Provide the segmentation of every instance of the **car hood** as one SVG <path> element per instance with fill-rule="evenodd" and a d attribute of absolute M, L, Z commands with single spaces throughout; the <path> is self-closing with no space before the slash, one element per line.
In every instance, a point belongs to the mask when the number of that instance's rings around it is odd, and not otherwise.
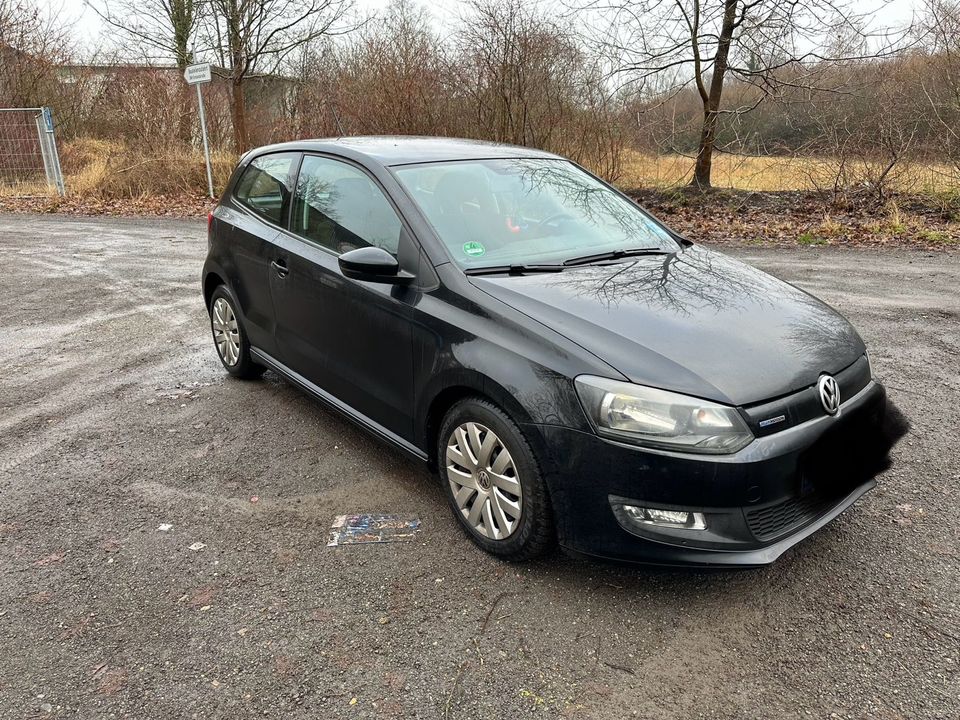
<path fill-rule="evenodd" d="M 734 405 L 745 405 L 780 396 L 814 384 L 821 373 L 836 373 L 854 362 L 866 349 L 851 324 L 830 307 L 800 289 L 717 252 L 693 245 L 674 254 L 643 256 L 624 262 L 573 267 L 561 273 L 471 277 L 475 286 L 574 341 L 636 383 L 663 388 Z"/>

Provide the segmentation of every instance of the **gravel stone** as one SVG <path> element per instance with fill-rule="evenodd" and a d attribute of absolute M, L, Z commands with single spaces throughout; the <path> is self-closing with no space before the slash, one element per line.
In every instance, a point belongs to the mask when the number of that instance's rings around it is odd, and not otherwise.
<path fill-rule="evenodd" d="M 477 551 L 455 524 L 437 482 L 422 469 L 270 373 L 260 382 L 233 381 L 218 366 L 200 293 L 200 270 L 206 247 L 203 221 L 0 215 L 0 649 L 0 717 L 513 718 L 960 718 L 960 497 L 960 373 L 960 254 L 825 248 L 727 250 L 826 299 L 856 324 L 869 346 L 874 369 L 914 425 L 876 489 L 833 523 L 765 569 L 734 572 L 681 572 L 573 561 L 561 553 L 529 565 L 507 565 Z M 420 516 L 424 527 L 414 542 L 325 548 L 333 517 L 359 511 Z M 185 548 L 199 537 L 207 547 L 200 553 Z"/>

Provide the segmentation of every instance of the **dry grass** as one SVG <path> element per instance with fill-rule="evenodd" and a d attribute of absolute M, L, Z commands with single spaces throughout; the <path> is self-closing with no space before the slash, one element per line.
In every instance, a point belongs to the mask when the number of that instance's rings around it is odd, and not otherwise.
<path fill-rule="evenodd" d="M 45 180 L 42 181 L 32 180 L 30 181 L 4 182 L 0 182 L 0 198 L 9 198 L 27 196 L 44 196 L 56 193 L 47 184 Z"/>
<path fill-rule="evenodd" d="M 101 200 L 114 200 L 203 193 L 207 185 L 204 159 L 202 150 L 184 146 L 152 149 L 123 142 L 85 138 L 64 142 L 60 148 L 61 161 L 68 196 Z M 55 196 L 56 192 L 42 181 L 35 181 L 0 184 L 0 197 Z M 214 151 L 211 158 L 215 189 L 223 188 L 236 164 L 236 157 L 232 152 Z"/>
<path fill-rule="evenodd" d="M 183 146 L 152 149 L 133 143 L 86 138 L 62 143 L 61 155 L 68 195 L 76 200 L 105 201 L 134 199 L 145 202 L 156 196 L 202 195 L 207 187 L 202 149 Z M 719 154 L 714 158 L 713 177 L 715 187 L 752 191 L 801 191 L 832 188 L 837 166 L 836 160 L 818 158 L 759 157 Z M 621 187 L 666 190 L 685 185 L 692 175 L 693 158 L 677 155 L 653 156 L 628 150 L 624 162 L 624 172 L 618 183 Z M 960 189 L 957 177 L 948 166 L 910 165 L 899 168 L 891 183 L 891 189 L 907 193 L 924 193 L 956 196 Z M 13 185 L 0 183 L 0 198 L 55 195 L 44 183 L 33 181 Z M 227 151 L 215 151 L 212 156 L 215 190 L 223 189 L 236 162 L 235 154 Z M 847 178 L 856 177 L 858 172 L 868 175 L 869 168 L 849 166 Z M 822 235 L 831 236 L 833 222 L 827 216 Z"/>
<path fill-rule="evenodd" d="M 716 154 L 713 163 L 713 183 L 715 187 L 754 191 L 800 191 L 832 188 L 840 164 L 834 159 L 818 158 L 763 157 Z M 694 162 L 694 158 L 678 155 L 653 156 L 634 151 L 628 151 L 619 185 L 626 187 L 646 187 L 663 189 L 685 185 L 691 180 Z M 945 165 L 920 165 L 913 164 L 898 167 L 892 181 L 893 189 L 905 192 L 935 193 L 957 191 L 958 179 L 956 170 Z M 847 167 L 847 178 L 862 177 L 866 179 L 877 172 L 878 167 L 853 163 Z"/>
<path fill-rule="evenodd" d="M 121 142 L 89 139 L 80 139 L 65 143 L 61 154 L 68 193 L 87 197 L 110 198 L 132 198 L 153 195 L 168 195 L 201 191 L 206 187 L 206 176 L 202 150 L 185 147 L 174 147 L 157 150 L 144 149 Z M 215 187 L 223 187 L 237 161 L 231 152 L 215 151 L 211 156 Z"/>

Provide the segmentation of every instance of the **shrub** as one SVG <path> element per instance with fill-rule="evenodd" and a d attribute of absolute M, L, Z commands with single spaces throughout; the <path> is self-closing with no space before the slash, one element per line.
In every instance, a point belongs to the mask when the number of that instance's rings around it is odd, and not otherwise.
<path fill-rule="evenodd" d="M 183 145 L 172 145 L 164 149 L 150 150 L 121 141 L 81 138 L 64 143 L 61 155 L 68 193 L 105 199 L 201 192 L 206 186 L 206 172 L 202 150 Z M 231 152 L 214 151 L 211 155 L 215 189 L 225 185 L 237 159 Z"/>

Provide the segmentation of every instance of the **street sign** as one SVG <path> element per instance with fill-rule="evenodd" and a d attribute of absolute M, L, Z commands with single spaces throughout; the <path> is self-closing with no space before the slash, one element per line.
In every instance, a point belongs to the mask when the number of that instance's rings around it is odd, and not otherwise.
<path fill-rule="evenodd" d="M 201 85 L 211 82 L 211 66 L 208 62 L 185 67 L 184 78 L 188 84 L 196 86 L 200 124 L 206 164 L 209 196 L 214 199 L 212 175 L 204 106 Z"/>
<path fill-rule="evenodd" d="M 187 83 L 192 85 L 211 82 L 211 65 L 207 62 L 186 67 L 184 73 L 184 77 Z"/>

